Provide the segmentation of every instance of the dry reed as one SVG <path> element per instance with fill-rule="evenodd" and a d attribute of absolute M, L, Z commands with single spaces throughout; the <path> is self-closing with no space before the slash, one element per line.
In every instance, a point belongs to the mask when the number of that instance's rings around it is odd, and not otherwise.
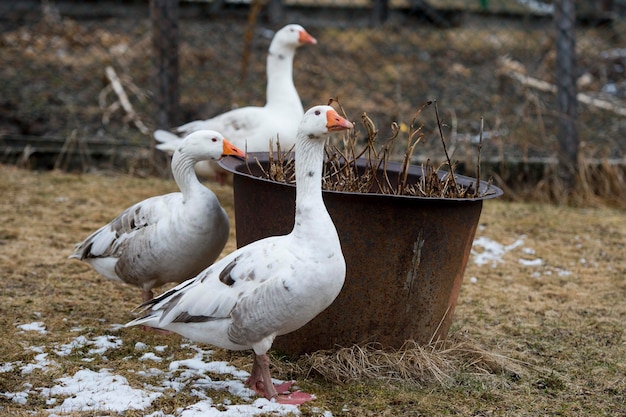
<path fill-rule="evenodd" d="M 378 130 L 370 117 L 364 112 L 360 118 L 367 135 L 364 148 L 358 150 L 359 132 L 355 129 L 343 136 L 340 145 L 326 144 L 326 160 L 322 181 L 323 190 L 346 192 L 371 193 L 439 198 L 480 198 L 494 192 L 489 180 L 486 186 L 480 187 L 480 178 L 478 174 L 475 183 L 463 185 L 456 180 L 455 166 L 448 153 L 436 102 L 428 101 L 421 106 L 413 117 L 407 134 L 405 148 L 398 173 L 391 174 L 389 168 L 395 145 L 402 131 L 397 123 L 392 124 L 392 136 L 379 144 Z M 437 123 L 446 162 L 436 167 L 429 161 L 421 165 L 420 175 L 410 174 L 412 157 L 416 147 L 423 137 L 422 126 L 418 120 L 425 108 L 434 104 Z M 295 170 L 293 154 L 281 151 L 279 142 L 275 153 L 270 142 L 269 163 L 265 166 L 256 160 L 263 177 L 278 182 L 295 183 Z M 336 102 L 347 119 L 346 113 L 337 99 L 331 99 L 329 103 Z M 479 145 L 479 152 L 482 145 L 482 140 Z M 477 165 L 481 164 L 478 158 Z"/>

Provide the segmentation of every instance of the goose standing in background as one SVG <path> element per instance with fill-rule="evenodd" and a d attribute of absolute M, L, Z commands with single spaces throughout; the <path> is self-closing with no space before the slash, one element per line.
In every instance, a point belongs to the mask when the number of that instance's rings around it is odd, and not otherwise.
<path fill-rule="evenodd" d="M 194 276 L 211 264 L 219 256 L 229 237 L 229 220 L 216 195 L 199 181 L 194 171 L 194 165 L 201 160 L 217 160 L 226 155 L 245 156 L 243 152 L 228 141 L 218 131 L 202 130 L 191 134 L 179 142 L 173 156 L 171 168 L 180 191 L 146 199 L 129 207 L 110 223 L 102 227 L 76 246 L 70 257 L 86 262 L 102 275 L 110 279 L 124 282 L 141 288 L 143 302 L 153 298 L 152 289 L 168 282 L 181 282 Z"/>
<path fill-rule="evenodd" d="M 317 40 L 310 35 L 301 25 L 289 24 L 276 32 L 269 47 L 266 70 L 267 81 L 266 102 L 263 107 L 255 106 L 242 107 L 221 114 L 209 119 L 190 122 L 174 129 L 176 134 L 163 130 L 155 130 L 154 137 L 158 143 L 157 148 L 171 154 L 181 139 L 178 134 L 184 135 L 200 129 L 209 129 L 221 132 L 236 146 L 248 152 L 268 152 L 271 139 L 275 144 L 278 138 L 283 150 L 288 150 L 294 145 L 298 125 L 303 113 L 303 107 L 293 81 L 293 62 L 296 50 L 300 46 L 306 44 L 316 44 Z M 198 173 L 202 169 L 202 174 L 220 172 L 218 166 L 202 163 L 197 166 Z"/>
<path fill-rule="evenodd" d="M 276 336 L 283 335 L 302 327 L 330 305 L 338 295 L 344 283 L 346 267 L 336 229 L 322 199 L 321 181 L 325 142 L 330 133 L 352 128 L 353 124 L 343 118 L 330 106 L 316 106 L 309 110 L 300 121 L 296 143 L 296 196 L 295 219 L 292 232 L 286 235 L 266 238 L 237 249 L 196 276 L 143 305 L 143 316 L 130 322 L 126 326 L 141 325 L 172 331 L 192 340 L 232 350 L 254 350 L 254 359 L 251 374 L 246 383 L 259 394 L 282 403 L 299 404 L 314 398 L 310 394 L 288 391 L 293 382 L 274 386 L 270 374 L 268 352 Z"/>

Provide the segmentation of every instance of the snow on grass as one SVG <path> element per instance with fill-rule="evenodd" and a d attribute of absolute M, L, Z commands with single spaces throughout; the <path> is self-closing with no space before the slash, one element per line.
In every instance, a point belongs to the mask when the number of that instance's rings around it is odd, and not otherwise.
<path fill-rule="evenodd" d="M 259 414 L 272 413 L 276 415 L 283 415 L 289 413 L 300 414 L 297 406 L 289 405 L 282 405 L 268 400 L 264 398 L 259 398 L 249 405 L 229 405 L 225 406 L 226 410 L 220 411 L 215 407 L 210 399 L 201 401 L 193 405 L 187 407 L 180 411 L 179 417 L 235 417 L 254 416 Z"/>
<path fill-rule="evenodd" d="M 496 266 L 503 261 L 504 256 L 509 252 L 523 245 L 525 240 L 525 236 L 522 236 L 510 245 L 503 245 L 487 237 L 481 236 L 474 240 L 472 248 L 472 253 L 474 261 L 477 265 L 482 265 L 491 263 L 492 266 Z M 482 247 L 482 251 L 478 249 Z"/>
<path fill-rule="evenodd" d="M 535 259 L 519 259 L 519 263 L 522 265 L 527 266 L 539 266 L 543 265 L 543 261 L 541 258 L 537 258 Z"/>
<path fill-rule="evenodd" d="M 73 350 L 81 348 L 89 343 L 88 339 L 84 336 L 81 335 L 72 340 L 70 343 L 64 344 L 54 351 L 58 356 L 67 356 L 71 354 Z"/>
<path fill-rule="evenodd" d="M 102 356 L 106 351 L 110 349 L 114 349 L 122 346 L 122 340 L 116 336 L 108 335 L 96 336 L 91 342 L 90 345 L 95 346 L 87 352 L 91 355 L 97 354 Z"/>
<path fill-rule="evenodd" d="M 62 345 L 53 351 L 59 356 L 69 356 L 74 350 L 78 350 L 86 346 L 91 346 L 87 353 L 89 355 L 98 355 L 103 356 L 106 350 L 118 348 L 123 344 L 122 340 L 116 336 L 108 335 L 97 336 L 91 340 L 82 335 L 78 336 L 70 342 Z M 94 359 L 85 358 L 84 361 L 90 361 Z"/>
<path fill-rule="evenodd" d="M 43 322 L 37 321 L 38 322 L 34 322 L 26 324 L 17 325 L 16 327 L 24 331 L 34 331 L 38 332 L 42 334 L 46 334 L 48 332 L 47 331 Z"/>
<path fill-rule="evenodd" d="M 32 385 L 26 382 L 24 385 L 25 391 L 19 391 L 14 393 L 8 392 L 1 392 L 0 395 L 8 399 L 17 404 L 23 404 L 21 405 L 27 404 L 28 398 Z"/>
<path fill-rule="evenodd" d="M 213 351 L 206 351 L 196 348 L 197 352 L 193 358 L 183 360 L 173 361 L 169 364 L 169 371 L 173 374 L 178 374 L 178 378 L 174 378 L 171 382 L 180 383 L 178 390 L 182 389 L 185 385 L 185 381 L 194 381 L 190 383 L 192 388 L 199 388 L 203 390 L 207 390 L 211 389 L 223 391 L 225 390 L 240 397 L 245 400 L 249 400 L 255 396 L 254 391 L 244 386 L 244 381 L 251 375 L 247 372 L 239 369 L 222 361 L 204 361 L 204 354 L 210 355 Z M 231 375 L 236 378 L 223 381 L 213 381 L 206 373 L 211 373 Z"/>
<path fill-rule="evenodd" d="M 232 366 L 227 362 L 210 360 L 213 352 L 189 343 L 180 344 L 182 348 L 189 348 L 197 352 L 190 358 L 171 362 L 168 369 L 146 368 L 146 363 L 162 361 L 161 357 L 153 352 L 165 352 L 169 346 L 150 346 L 142 342 L 138 342 L 133 346 L 140 355 L 134 375 L 152 380 L 139 387 L 133 387 L 124 376 L 116 374 L 112 368 L 95 370 L 83 368 L 54 380 L 52 384 L 37 387 L 24 380 L 18 392 L 1 392 L 0 396 L 31 411 L 29 400 L 40 402 L 43 397 L 48 408 L 49 417 L 58 417 L 74 412 L 86 412 L 101 416 L 111 412 L 122 413 L 133 410 L 149 410 L 155 400 L 169 390 L 183 391 L 197 397 L 198 402 L 176 410 L 175 415 L 158 411 L 145 415 L 151 417 L 191 417 L 208 416 L 231 417 L 240 416 L 301 414 L 296 406 L 280 404 L 256 397 L 255 393 L 243 384 L 249 373 Z M 58 369 L 58 364 L 49 356 L 65 357 L 78 352 L 84 361 L 89 362 L 109 351 L 121 348 L 124 344 L 122 339 L 116 336 L 108 335 L 89 337 L 79 335 L 68 343 L 45 346 L 26 347 L 25 350 L 37 353 L 30 363 L 25 361 L 0 363 L 0 377 L 19 368 L 26 377 L 35 370 L 46 373 L 52 365 Z M 241 403 L 226 399 L 220 403 L 215 403 L 209 395 L 212 390 L 225 391 L 241 399 Z M 214 380 L 216 373 L 227 377 Z M 45 328 L 44 324 L 40 323 L 32 328 Z M 324 412 L 324 417 L 332 417 L 332 413 Z M 161 382 L 154 383 L 155 378 Z"/>
<path fill-rule="evenodd" d="M 50 410 L 52 412 L 59 412 L 64 413 L 78 411 L 108 411 L 123 412 L 127 410 L 142 410 L 149 406 L 154 400 L 163 394 L 156 392 L 150 392 L 130 387 L 127 380 L 123 376 L 112 374 L 106 369 L 102 369 L 98 372 L 86 369 L 78 370 L 73 376 L 60 378 L 56 380 L 58 384 L 51 388 L 42 388 L 40 392 L 41 397 L 49 398 L 59 396 L 66 396 L 62 404 Z"/>
<path fill-rule="evenodd" d="M 21 374 L 26 375 L 31 373 L 37 369 L 47 371 L 50 366 L 57 366 L 59 365 L 55 362 L 47 359 L 49 353 L 40 353 L 34 357 L 34 362 L 29 364 L 24 365 L 21 369 Z"/>
<path fill-rule="evenodd" d="M 110 411 L 123 412 L 129 410 L 142 410 L 149 406 L 155 399 L 162 395 L 158 392 L 149 392 L 131 387 L 123 376 L 111 374 L 108 369 L 101 369 L 98 373 L 87 369 L 81 369 L 72 376 L 60 378 L 56 380 L 59 384 L 51 388 L 42 388 L 40 395 L 46 398 L 50 398 L 54 396 L 67 396 L 60 405 L 48 411 L 56 413 L 67 413 L 77 411 Z"/>
<path fill-rule="evenodd" d="M 484 236 L 478 237 L 474 240 L 471 251 L 474 263 L 480 265 L 491 264 L 492 267 L 496 267 L 501 263 L 505 262 L 505 258 L 507 254 L 512 253 L 515 249 L 520 248 L 521 256 L 518 260 L 519 264 L 526 267 L 545 267 L 539 271 L 534 271 L 531 276 L 537 278 L 543 275 L 552 275 L 554 272 L 560 276 L 567 276 L 571 275 L 571 271 L 569 271 L 554 267 L 547 267 L 543 259 L 537 256 L 536 252 L 533 248 L 527 247 L 523 247 L 526 236 L 522 235 L 510 245 L 505 245 Z M 477 283 L 477 278 L 472 276 L 469 283 Z"/>
<path fill-rule="evenodd" d="M 148 352 L 144 354 L 138 359 L 141 361 L 151 360 L 157 362 L 161 362 L 162 360 L 162 358 L 157 356 L 152 352 Z"/>

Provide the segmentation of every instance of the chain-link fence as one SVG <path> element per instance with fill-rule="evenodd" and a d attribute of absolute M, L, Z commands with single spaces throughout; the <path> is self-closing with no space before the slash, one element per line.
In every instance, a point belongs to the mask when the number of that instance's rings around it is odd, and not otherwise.
<path fill-rule="evenodd" d="M 397 0 L 349 1 L 269 0 L 254 3 L 260 13 L 252 19 L 250 2 L 229 0 L 171 2 L 160 0 L 146 1 L 48 1 L 0 2 L 0 69 L 2 76 L 0 95 L 0 130 L 2 161 L 36 167 L 109 167 L 134 172 L 149 170 L 154 165 L 151 133 L 156 127 L 207 118 L 236 106 L 263 105 L 265 97 L 265 57 L 273 32 L 286 23 L 301 23 L 320 43 L 300 48 L 294 62 L 294 81 L 305 108 L 337 96 L 351 119 L 359 120 L 364 111 L 377 124 L 382 140 L 390 135 L 392 121 L 407 130 L 417 110 L 428 100 L 436 100 L 447 141 L 456 159 L 470 167 L 475 159 L 477 138 L 483 136 L 482 159 L 496 175 L 511 181 L 538 181 L 548 161 L 561 158 L 571 163 L 579 155 L 607 164 L 622 165 L 626 154 L 626 1 L 576 1 L 576 15 L 559 7 L 575 3 L 570 0 Z M 442 158 L 435 113 L 427 108 L 418 119 L 426 135 L 414 153 L 417 160 Z"/>

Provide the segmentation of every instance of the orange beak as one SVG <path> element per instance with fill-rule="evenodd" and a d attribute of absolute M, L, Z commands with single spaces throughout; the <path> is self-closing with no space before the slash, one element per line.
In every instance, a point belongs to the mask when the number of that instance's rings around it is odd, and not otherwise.
<path fill-rule="evenodd" d="M 245 153 L 230 142 L 226 139 L 223 139 L 223 151 L 222 156 L 225 156 L 230 155 L 245 158 Z"/>
<path fill-rule="evenodd" d="M 334 110 L 329 110 L 326 115 L 327 115 L 327 124 L 326 126 L 329 132 L 334 131 L 346 130 L 353 128 L 353 124 L 349 121 L 341 116 Z"/>
<path fill-rule="evenodd" d="M 299 32 L 299 40 L 298 40 L 300 44 L 317 44 L 317 40 L 313 37 L 307 32 L 303 30 Z"/>

